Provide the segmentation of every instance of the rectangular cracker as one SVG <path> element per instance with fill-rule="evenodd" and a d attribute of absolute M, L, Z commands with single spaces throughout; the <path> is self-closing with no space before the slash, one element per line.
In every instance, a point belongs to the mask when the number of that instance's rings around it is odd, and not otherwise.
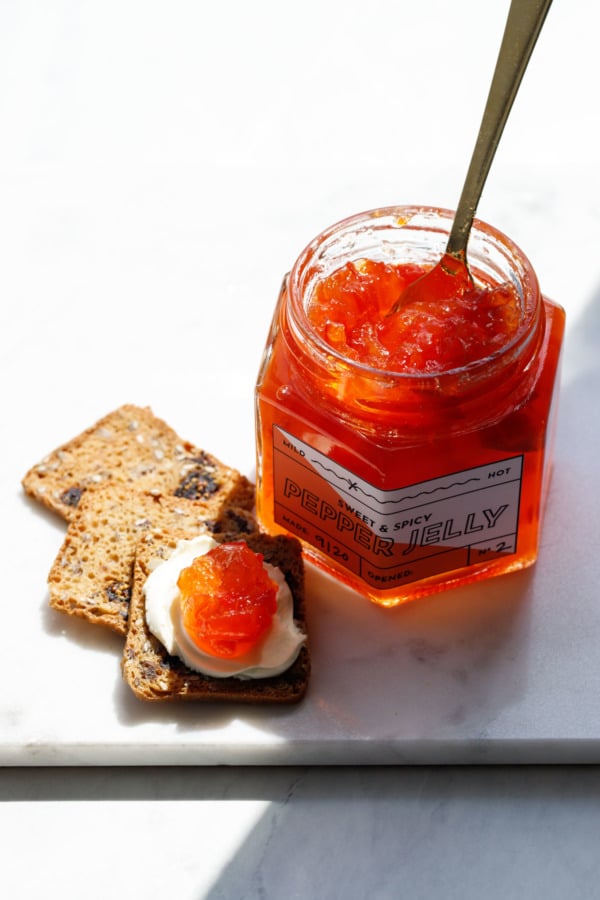
<path fill-rule="evenodd" d="M 251 509 L 254 503 L 254 486 L 236 470 L 226 466 L 213 456 L 180 438 L 172 428 L 155 416 L 149 407 L 123 405 L 71 440 L 55 450 L 28 471 L 21 482 L 26 493 L 68 521 L 72 520 L 82 497 L 87 489 L 110 482 L 127 484 L 141 491 L 156 491 L 206 504 L 209 513 L 217 499 L 242 508 Z"/>
<path fill-rule="evenodd" d="M 262 704 L 298 703 L 305 695 L 310 675 L 310 656 L 308 644 L 303 645 L 296 660 L 287 671 L 276 676 L 262 679 L 246 680 L 232 677 L 218 678 L 203 675 L 190 669 L 176 656 L 171 656 L 149 630 L 146 623 L 143 585 L 156 563 L 169 557 L 182 535 L 172 533 L 158 536 L 150 543 L 140 543 L 136 554 L 129 626 L 122 661 L 122 675 L 138 698 L 148 701 L 171 701 L 176 700 L 212 702 L 219 701 Z M 281 569 L 291 590 L 294 602 L 294 618 L 299 628 L 306 634 L 306 620 L 304 586 L 304 570 L 300 543 L 294 538 L 261 534 L 242 535 L 252 549 L 263 554 L 265 561 Z"/>
<path fill-rule="evenodd" d="M 131 594 L 133 566 L 137 544 L 152 540 L 152 532 L 162 529 L 181 529 L 192 535 L 208 531 L 212 533 L 252 531 L 258 528 L 251 514 L 244 510 L 182 499 L 171 496 L 139 491 L 127 484 L 111 481 L 84 493 L 75 516 L 69 524 L 66 537 L 48 576 L 50 607 L 107 627 L 125 636 Z"/>

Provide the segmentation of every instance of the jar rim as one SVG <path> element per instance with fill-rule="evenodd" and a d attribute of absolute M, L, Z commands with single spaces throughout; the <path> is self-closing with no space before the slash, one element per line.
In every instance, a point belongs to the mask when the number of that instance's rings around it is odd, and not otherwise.
<path fill-rule="evenodd" d="M 535 330 L 534 326 L 541 313 L 541 296 L 537 277 L 528 258 L 516 243 L 497 228 L 478 218 L 474 219 L 469 245 L 478 237 L 501 251 L 519 273 L 518 281 L 515 273 L 511 279 L 521 299 L 523 316 L 520 325 L 506 343 L 491 354 L 455 368 L 420 372 L 406 372 L 379 368 L 348 357 L 331 346 L 318 334 L 309 321 L 305 304 L 305 278 L 310 266 L 317 260 L 325 257 L 327 248 L 344 235 L 360 234 L 373 228 L 403 231 L 435 232 L 447 240 L 455 212 L 444 208 L 422 205 L 398 205 L 367 210 L 342 219 L 325 229 L 306 246 L 296 260 L 287 278 L 292 323 L 304 341 L 310 341 L 312 349 L 329 364 L 333 361 L 364 376 L 389 381 L 426 385 L 459 376 L 477 378 L 478 374 L 512 359 L 523 351 Z"/>

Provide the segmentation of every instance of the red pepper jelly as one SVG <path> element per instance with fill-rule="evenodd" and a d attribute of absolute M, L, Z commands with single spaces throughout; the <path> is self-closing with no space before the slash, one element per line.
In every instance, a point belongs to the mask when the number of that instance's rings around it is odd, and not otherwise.
<path fill-rule="evenodd" d="M 421 296 L 411 299 L 407 288 L 428 271 L 414 264 L 393 264 L 371 260 L 359 260 L 344 265 L 316 285 L 307 309 L 309 321 L 319 336 L 335 350 L 344 356 L 372 367 L 415 374 L 444 372 L 462 367 L 488 356 L 505 345 L 517 331 L 521 321 L 520 297 L 512 284 L 476 286 L 468 278 L 468 272 L 459 268 L 457 278 L 441 269 L 441 273 L 429 281 L 426 303 Z"/>
<path fill-rule="evenodd" d="M 542 509 L 549 479 L 555 398 L 564 325 L 564 310 L 542 296 L 531 264 L 512 240 L 476 219 L 469 242 L 469 263 L 475 285 L 460 286 L 451 296 L 433 287 L 431 296 L 390 313 L 407 285 L 442 259 L 454 214 L 433 208 L 400 207 L 376 210 L 347 219 L 322 233 L 302 252 L 282 286 L 256 387 L 258 517 L 268 531 L 292 533 L 302 540 L 307 558 L 378 604 L 392 606 L 449 587 L 527 567 L 537 558 Z"/>

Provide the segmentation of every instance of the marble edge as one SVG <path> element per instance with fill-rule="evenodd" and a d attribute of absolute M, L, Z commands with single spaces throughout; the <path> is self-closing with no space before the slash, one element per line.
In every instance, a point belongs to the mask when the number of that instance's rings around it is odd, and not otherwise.
<path fill-rule="evenodd" d="M 175 766 L 330 766 L 501 765 L 600 765 L 600 740 L 582 739 L 546 739 L 524 740 L 520 739 L 478 740 L 457 742 L 417 740 L 403 743 L 379 742 L 371 747 L 367 741 L 364 746 L 344 740 L 319 743 L 311 740 L 287 745 L 272 746 L 241 744 L 234 747 L 212 746 L 194 747 L 185 745 L 165 747 L 155 745 L 139 746 L 118 745 L 101 747 L 81 744 L 66 744 L 58 747 L 37 742 L 0 748 L 0 767 L 18 767 Z"/>

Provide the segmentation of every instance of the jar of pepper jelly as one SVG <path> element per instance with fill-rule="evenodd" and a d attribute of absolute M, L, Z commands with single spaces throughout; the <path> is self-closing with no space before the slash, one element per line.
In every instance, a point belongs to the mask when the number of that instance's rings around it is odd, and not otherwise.
<path fill-rule="evenodd" d="M 511 239 L 476 219 L 470 236 L 468 262 L 476 285 L 488 305 L 483 316 L 474 308 L 463 314 L 450 297 L 437 297 L 404 315 L 409 333 L 405 338 L 394 318 L 402 289 L 388 288 L 387 300 L 376 297 L 381 323 L 362 322 L 360 305 L 373 289 L 372 269 L 377 271 L 376 281 L 413 277 L 433 267 L 442 258 L 454 214 L 426 206 L 377 209 L 349 218 L 323 232 L 306 247 L 283 282 L 256 385 L 257 469 L 257 510 L 260 523 L 269 531 L 295 534 L 303 543 L 306 558 L 381 606 L 393 606 L 450 587 L 524 568 L 536 560 L 543 506 L 548 487 L 559 364 L 565 318 L 562 308 L 542 296 L 532 265 Z M 409 348 L 403 356 L 384 346 L 384 359 L 369 356 L 369 340 L 379 327 Z M 346 304 L 354 305 L 351 316 L 359 317 L 358 349 L 340 339 L 339 311 Z M 321 294 L 329 299 L 316 318 L 311 307 Z M 496 307 L 507 304 L 511 314 L 496 318 Z M 461 355 L 462 344 L 471 344 L 467 358 Z M 427 354 L 435 344 L 439 358 Z"/>

